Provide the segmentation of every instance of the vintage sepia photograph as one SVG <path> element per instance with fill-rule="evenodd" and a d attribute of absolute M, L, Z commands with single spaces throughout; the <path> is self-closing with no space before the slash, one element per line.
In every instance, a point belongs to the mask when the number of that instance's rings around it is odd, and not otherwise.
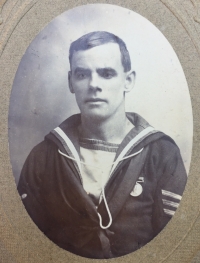
<path fill-rule="evenodd" d="M 178 58 L 168 40 L 161 32 L 148 20 L 135 12 L 118 6 L 105 4 L 91 4 L 68 10 L 54 19 L 35 37 L 22 58 L 15 76 L 10 99 L 9 118 L 9 141 L 10 157 L 17 188 L 25 208 L 35 224 L 48 238 L 61 248 L 80 256 L 95 259 L 106 259 L 124 256 L 141 248 L 158 235 L 173 217 L 180 204 L 187 180 L 191 157 L 193 132 L 193 123 L 190 96 L 185 76 Z"/>

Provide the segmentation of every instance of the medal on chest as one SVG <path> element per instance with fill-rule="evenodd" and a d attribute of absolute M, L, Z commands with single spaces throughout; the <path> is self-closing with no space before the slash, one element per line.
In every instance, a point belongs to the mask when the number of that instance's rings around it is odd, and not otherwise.
<path fill-rule="evenodd" d="M 143 188 L 141 184 L 142 183 L 144 182 L 144 177 L 140 177 L 136 183 L 133 189 L 130 194 L 131 196 L 136 197 L 142 194 L 143 190 Z"/>

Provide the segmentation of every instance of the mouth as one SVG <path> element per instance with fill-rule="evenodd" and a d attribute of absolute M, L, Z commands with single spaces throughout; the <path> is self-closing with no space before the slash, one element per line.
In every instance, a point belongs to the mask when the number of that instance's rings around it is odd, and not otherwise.
<path fill-rule="evenodd" d="M 89 103 L 98 103 L 107 102 L 105 100 L 98 98 L 92 98 L 88 99 L 84 102 Z"/>

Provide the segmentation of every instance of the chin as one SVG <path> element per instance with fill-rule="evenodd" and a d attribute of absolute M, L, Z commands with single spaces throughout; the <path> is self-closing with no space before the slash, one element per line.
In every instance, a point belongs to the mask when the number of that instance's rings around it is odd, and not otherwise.
<path fill-rule="evenodd" d="M 94 121 L 101 121 L 107 119 L 109 117 L 108 114 L 104 113 L 104 112 L 99 110 L 97 111 L 94 110 L 90 111 L 92 110 L 88 110 L 80 113 L 82 114 L 80 115 L 87 117 L 85 118 L 90 119 Z"/>

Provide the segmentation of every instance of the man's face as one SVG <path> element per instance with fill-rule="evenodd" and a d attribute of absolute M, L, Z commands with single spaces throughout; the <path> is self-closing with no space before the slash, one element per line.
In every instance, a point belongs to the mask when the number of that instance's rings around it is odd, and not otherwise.
<path fill-rule="evenodd" d="M 118 44 L 114 43 L 109 43 L 86 50 L 74 52 L 71 64 L 71 70 L 69 73 L 69 86 L 72 93 L 75 93 L 77 103 L 80 109 L 82 115 L 93 118 L 105 119 L 120 111 L 124 110 L 124 92 L 130 90 L 134 77 L 132 73 L 125 73 L 121 60 L 121 53 Z"/>

